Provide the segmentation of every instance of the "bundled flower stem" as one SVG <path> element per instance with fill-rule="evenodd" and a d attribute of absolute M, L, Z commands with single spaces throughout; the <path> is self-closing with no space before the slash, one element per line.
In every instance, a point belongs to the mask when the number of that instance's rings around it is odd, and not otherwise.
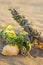
<path fill-rule="evenodd" d="M 43 36 L 41 36 L 41 32 L 40 34 L 39 30 L 33 28 L 33 25 L 31 25 L 31 22 L 26 19 L 25 16 L 20 15 L 16 10 L 17 9 L 12 9 L 14 10 L 10 9 L 14 19 L 23 27 L 25 31 L 29 33 L 29 35 L 33 37 L 33 38 L 38 40 L 39 42 L 43 43 Z"/>

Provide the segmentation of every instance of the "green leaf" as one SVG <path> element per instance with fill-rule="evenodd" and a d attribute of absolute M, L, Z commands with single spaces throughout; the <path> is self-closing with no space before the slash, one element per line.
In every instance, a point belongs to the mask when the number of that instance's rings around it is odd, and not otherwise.
<path fill-rule="evenodd" d="M 26 46 L 27 50 L 31 48 L 31 44 L 28 40 L 26 43 Z"/>

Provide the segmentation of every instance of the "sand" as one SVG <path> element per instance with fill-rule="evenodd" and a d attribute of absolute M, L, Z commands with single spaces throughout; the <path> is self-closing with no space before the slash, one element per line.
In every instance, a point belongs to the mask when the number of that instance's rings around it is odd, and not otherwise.
<path fill-rule="evenodd" d="M 20 14 L 25 15 L 28 19 L 29 20 L 30 20 L 35 27 L 39 30 L 43 32 L 43 0 L 0 0 L 0 29 L 4 27 L 6 25 L 12 25 L 16 28 L 14 29 L 21 30 L 22 29 L 19 25 L 12 17 L 12 15 L 10 11 L 8 10 L 10 7 L 13 8 L 17 9 L 17 10 Z M 30 53 L 31 55 L 31 57 L 27 56 L 28 57 L 24 57 L 20 55 L 19 55 L 15 57 L 15 56 L 10 57 L 6 56 L 4 56 L 0 54 L 0 65 L 43 65 L 43 50 L 42 50 L 35 48 L 33 49 L 32 49 Z M 3 45 L 1 37 L 0 40 L 0 53 L 2 51 Z"/>

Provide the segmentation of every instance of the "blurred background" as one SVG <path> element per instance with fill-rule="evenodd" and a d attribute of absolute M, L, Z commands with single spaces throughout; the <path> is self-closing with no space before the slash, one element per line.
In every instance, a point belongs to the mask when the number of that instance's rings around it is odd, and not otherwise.
<path fill-rule="evenodd" d="M 28 19 L 29 20 L 31 21 L 33 25 L 37 27 L 37 29 L 41 30 L 42 32 L 43 30 L 43 0 L 0 0 L 0 25 L 2 26 L 6 24 L 12 24 L 15 25 L 17 23 L 15 21 L 15 24 L 13 24 L 14 20 L 13 19 L 11 13 L 8 9 L 10 8 L 14 8 L 17 9 L 17 10 L 20 14 L 25 15 Z M 2 23 L 2 24 L 1 25 L 1 23 Z M 15 27 L 16 27 L 17 26 L 15 26 Z"/>

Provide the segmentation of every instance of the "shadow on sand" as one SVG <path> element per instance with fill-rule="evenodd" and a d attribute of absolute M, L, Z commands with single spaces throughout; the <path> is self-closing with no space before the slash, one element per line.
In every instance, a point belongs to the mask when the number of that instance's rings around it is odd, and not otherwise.
<path fill-rule="evenodd" d="M 35 58 L 36 57 L 43 57 L 43 50 L 35 47 L 30 51 L 30 55 Z"/>

